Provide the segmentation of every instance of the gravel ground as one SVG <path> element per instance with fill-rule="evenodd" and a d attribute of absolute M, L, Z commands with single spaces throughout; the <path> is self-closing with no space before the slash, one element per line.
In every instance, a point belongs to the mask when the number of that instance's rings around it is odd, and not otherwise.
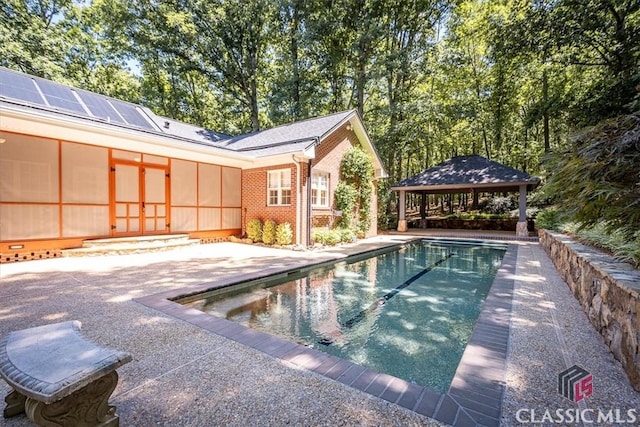
<path fill-rule="evenodd" d="M 222 243 L 149 254 L 43 260 L 0 265 L 0 337 L 12 331 L 54 322 L 77 319 L 81 321 L 83 334 L 95 342 L 132 353 L 134 360 L 118 369 L 120 380 L 109 403 L 116 405 L 121 426 L 260 426 L 303 425 L 326 426 L 438 426 L 442 424 L 324 377 L 294 367 L 264 354 L 138 304 L 131 299 L 225 276 L 261 270 L 276 265 L 288 266 L 300 259 L 321 259 L 339 254 L 340 248 L 323 253 L 279 250 L 228 243 Z M 31 425 L 24 415 L 0 420 L 0 424 L 13 427 Z M 6 394 L 10 387 L 0 381 L 0 394 Z M 368 242 L 374 246 L 391 238 Z"/>
<path fill-rule="evenodd" d="M 594 410 L 586 412 L 587 420 L 583 425 L 625 425 L 620 422 L 597 421 L 598 409 L 605 413 L 619 409 L 622 415 L 620 421 L 632 421 L 626 416 L 629 409 L 636 409 L 640 415 L 640 393 L 633 390 L 619 362 L 615 360 L 602 338 L 593 327 L 567 285 L 559 276 L 548 256 L 538 244 L 520 244 L 514 292 L 512 319 L 502 421 L 503 426 L 526 425 L 522 421 L 531 421 L 531 410 L 535 411 L 537 421 L 542 421 L 547 409 L 557 421 L 556 410 Z M 557 390 L 558 374 L 576 363 L 593 375 L 593 395 L 581 402 L 580 406 L 561 396 Z M 553 425 L 549 419 L 534 425 Z M 637 421 L 626 425 L 640 425 L 640 416 Z M 519 420 L 516 416 L 520 409 L 528 409 L 520 414 Z M 579 425 L 575 423 L 565 422 L 560 425 Z M 596 418 L 593 424 L 587 421 Z"/>
<path fill-rule="evenodd" d="M 289 266 L 300 260 L 321 260 L 330 256 L 347 255 L 349 247 L 322 252 L 287 251 L 229 243 L 220 243 L 151 254 L 55 259 L 0 265 L 0 337 L 11 331 L 59 321 L 79 319 L 85 336 L 101 344 L 129 352 L 134 360 L 118 369 L 120 380 L 111 400 L 117 407 L 122 426 L 279 426 L 283 425 L 344 426 L 438 426 L 442 424 L 324 377 L 305 371 L 229 340 L 138 304 L 132 299 L 193 284 L 260 270 L 276 265 Z M 640 408 L 640 395 L 632 390 L 621 368 L 608 351 L 538 244 L 520 243 L 514 298 L 514 308 L 502 421 L 505 426 L 519 425 L 514 414 L 523 407 L 539 410 L 575 407 L 556 392 L 557 374 L 575 362 L 594 375 L 594 394 L 586 402 L 588 408 Z M 1 426 L 30 426 L 24 415 L 0 421 Z M 364 242 L 371 247 L 402 238 L 388 235 Z M 10 388 L 0 381 L 0 393 L 5 394 Z"/>

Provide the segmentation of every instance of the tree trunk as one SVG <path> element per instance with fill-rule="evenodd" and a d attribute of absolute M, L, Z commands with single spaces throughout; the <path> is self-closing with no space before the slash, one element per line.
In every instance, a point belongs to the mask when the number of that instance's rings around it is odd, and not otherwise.
<path fill-rule="evenodd" d="M 544 152 L 549 154 L 550 150 L 549 119 L 549 110 L 548 103 L 549 105 L 548 92 L 548 77 L 546 67 L 543 72 L 542 90 L 543 94 L 543 108 L 544 146 Z"/>

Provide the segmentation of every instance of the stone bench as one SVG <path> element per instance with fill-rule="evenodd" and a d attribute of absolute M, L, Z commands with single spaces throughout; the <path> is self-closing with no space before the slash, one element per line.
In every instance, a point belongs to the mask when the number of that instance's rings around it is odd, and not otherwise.
<path fill-rule="evenodd" d="M 35 424 L 51 426 L 93 426 L 114 427 L 120 425 L 114 406 L 108 406 L 108 400 L 117 385 L 118 377 L 115 369 L 133 359 L 128 353 L 99 346 L 85 339 L 80 333 L 81 323 L 77 321 L 68 321 L 13 332 L 9 333 L 0 343 L 0 375 L 13 389 L 5 398 L 6 405 L 3 416 L 6 418 L 25 413 Z"/>

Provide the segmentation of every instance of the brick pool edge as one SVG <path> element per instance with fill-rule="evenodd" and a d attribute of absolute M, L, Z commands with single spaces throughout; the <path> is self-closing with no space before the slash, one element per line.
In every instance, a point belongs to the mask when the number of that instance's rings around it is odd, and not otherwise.
<path fill-rule="evenodd" d="M 182 305 L 172 300 L 192 294 L 260 278 L 253 274 L 191 286 L 187 289 L 179 289 L 139 298 L 134 301 L 244 345 L 248 346 L 278 359 L 323 376 L 428 417 L 456 427 L 477 426 L 498 427 L 504 390 L 515 271 L 517 259 L 518 244 L 509 245 L 486 298 L 470 339 L 466 347 L 448 392 L 443 394 L 436 391 L 356 364 L 305 346 L 288 341 Z M 259 276 L 267 276 L 277 273 L 268 268 Z M 328 262 L 324 259 L 323 263 L 303 263 L 305 268 Z M 361 255 L 372 250 L 367 250 L 350 256 Z"/>

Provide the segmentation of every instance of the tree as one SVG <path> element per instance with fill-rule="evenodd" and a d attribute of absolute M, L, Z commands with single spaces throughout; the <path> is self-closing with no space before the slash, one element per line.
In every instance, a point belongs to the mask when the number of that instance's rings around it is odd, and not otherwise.
<path fill-rule="evenodd" d="M 640 189 L 637 184 L 640 165 L 640 111 L 609 120 L 580 132 L 569 149 L 553 157 L 553 174 L 546 191 L 556 195 L 558 204 L 566 209 L 583 227 L 604 223 L 611 230 L 618 230 L 624 233 L 628 239 L 638 238 L 637 233 L 640 228 Z"/>
<path fill-rule="evenodd" d="M 67 50 L 67 44 L 64 33 L 56 22 L 72 5 L 72 0 L 44 0 L 40 1 L 30 0 L 5 0 L 0 7 L 0 37 L 3 41 L 0 45 L 0 65 L 15 69 L 34 75 L 47 78 L 60 78 L 63 74 L 64 54 Z"/>
<path fill-rule="evenodd" d="M 264 55 L 268 40 L 267 20 L 271 15 L 271 2 L 264 0 L 253 0 L 248 2 L 240 0 L 221 0 L 213 1 L 195 0 L 182 3 L 169 0 L 163 0 L 156 2 L 140 1 L 129 3 L 129 18 L 126 30 L 141 54 L 155 51 L 173 58 L 181 72 L 195 71 L 206 77 L 214 90 L 229 96 L 248 113 L 249 125 L 239 127 L 255 131 L 260 129 L 259 95 L 264 64 Z"/>

